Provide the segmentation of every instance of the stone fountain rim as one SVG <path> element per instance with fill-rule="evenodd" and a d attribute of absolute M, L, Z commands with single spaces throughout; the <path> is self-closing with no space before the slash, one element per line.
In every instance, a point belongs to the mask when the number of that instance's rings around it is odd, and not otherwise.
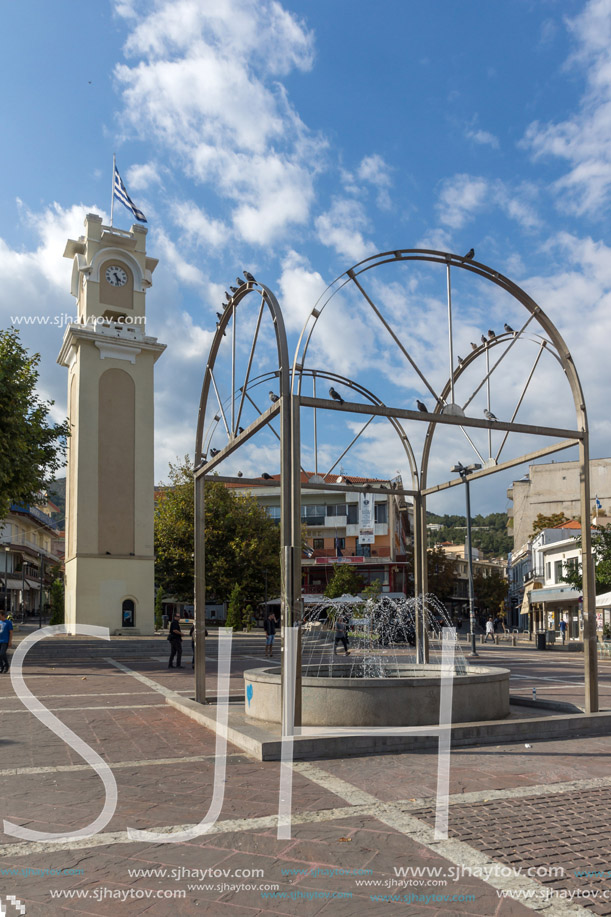
<path fill-rule="evenodd" d="M 424 669 L 435 674 L 418 676 L 410 675 L 403 677 L 388 676 L 380 677 L 322 676 L 317 675 L 311 676 L 306 675 L 308 669 L 318 669 L 322 666 L 302 666 L 302 686 L 315 687 L 353 688 L 392 686 L 432 686 L 439 685 L 441 681 L 441 665 L 434 663 L 420 665 L 414 664 L 392 666 L 397 669 L 420 670 Z M 461 685 L 476 684 L 497 681 L 503 676 L 510 677 L 510 670 L 505 668 L 479 665 L 468 665 L 469 674 L 463 675 L 453 674 L 452 681 Z M 261 667 L 244 671 L 244 680 L 280 685 L 281 675 L 280 665 L 269 667 Z M 353 663 L 335 663 L 334 669 L 352 669 Z"/>

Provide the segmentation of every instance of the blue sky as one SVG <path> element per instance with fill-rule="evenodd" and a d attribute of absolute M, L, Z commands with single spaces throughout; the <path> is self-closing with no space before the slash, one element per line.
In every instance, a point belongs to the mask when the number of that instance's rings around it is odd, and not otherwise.
<path fill-rule="evenodd" d="M 611 0 L 415 3 L 410 0 L 278 2 L 263 0 L 119 0 L 94 4 L 28 0 L 4 6 L 0 48 L 4 79 L 0 203 L 0 325 L 7 327 L 13 316 L 71 313 L 70 262 L 61 258 L 66 238 L 81 235 L 84 213 L 94 210 L 109 219 L 113 151 L 129 192 L 149 219 L 148 253 L 160 259 L 147 300 L 147 331 L 169 345 L 156 367 L 156 476 L 166 479 L 168 462 L 193 450 L 199 390 L 223 292 L 246 267 L 275 292 L 285 315 L 291 353 L 310 310 L 327 284 L 360 259 L 388 249 L 427 247 L 461 254 L 474 245 L 477 259 L 512 278 L 538 301 L 563 333 L 583 381 L 592 432 L 592 456 L 610 454 L 606 378 L 610 332 L 611 260 L 608 205 L 611 194 Z M 388 403 L 411 408 L 426 395 L 358 301 L 348 292 L 328 307 L 312 350 L 313 364 L 361 381 Z M 371 272 L 371 289 L 438 391 L 447 375 L 444 274 L 423 269 Z M 455 352 L 461 354 L 486 328 L 520 324 L 521 310 L 471 277 L 454 277 Z M 517 419 L 574 425 L 568 389 L 551 361 L 542 360 Z M 401 449 L 382 424 L 372 423 L 341 463 L 348 474 L 406 475 Z M 56 401 L 57 417 L 65 412 L 66 371 L 55 364 L 63 332 L 58 327 L 21 325 L 24 344 L 42 353 L 41 392 Z M 531 342 L 496 375 L 491 405 L 496 415 L 509 420 L 536 352 Z M 363 424 L 319 418 L 319 467 L 327 470 Z M 257 474 L 278 469 L 276 442 L 270 433 L 254 441 L 223 470 Z M 462 433 L 442 435 L 432 461 L 433 480 L 444 480 L 452 463 L 478 460 Z M 506 509 L 506 484 L 522 470 L 480 483 L 472 494 L 474 512 Z M 271 368 L 270 329 L 264 329 L 254 362 L 258 372 Z M 435 511 L 463 511 L 463 494 L 456 490 L 428 504 Z M 313 467 L 310 419 L 304 419 L 304 466 Z M 503 459 L 542 444 L 522 441 L 506 447 Z M 114 224 L 129 229 L 130 215 L 117 204 Z M 246 333 L 237 350 L 245 361 L 251 342 Z M 485 433 L 473 439 L 481 455 L 489 447 Z M 407 430 L 418 452 L 422 429 Z M 476 398 L 472 411 L 481 418 L 484 403 Z M 212 445 L 226 442 L 219 429 Z"/>

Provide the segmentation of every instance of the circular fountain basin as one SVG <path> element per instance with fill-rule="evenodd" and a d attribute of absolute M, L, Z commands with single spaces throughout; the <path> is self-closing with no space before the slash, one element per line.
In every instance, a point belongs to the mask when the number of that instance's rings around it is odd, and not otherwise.
<path fill-rule="evenodd" d="M 346 664 L 304 666 L 302 670 L 302 726 L 420 726 L 438 724 L 440 719 L 441 668 L 439 664 L 409 664 L 392 666 L 382 677 L 361 677 L 357 666 Z M 452 723 L 460 723 L 501 719 L 509 715 L 509 669 L 469 665 L 465 674 L 455 674 L 452 679 Z M 280 722 L 281 698 L 281 669 L 276 666 L 245 671 L 245 712 L 248 717 L 269 722 Z"/>

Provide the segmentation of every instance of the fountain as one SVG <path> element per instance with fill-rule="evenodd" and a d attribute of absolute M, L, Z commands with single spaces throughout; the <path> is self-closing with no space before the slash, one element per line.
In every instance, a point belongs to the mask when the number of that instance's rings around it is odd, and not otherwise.
<path fill-rule="evenodd" d="M 325 599 L 307 606 L 302 632 L 302 726 L 344 726 L 373 727 L 424 726 L 439 722 L 442 678 L 452 678 L 452 722 L 459 723 L 501 719 L 509 715 L 509 670 L 468 664 L 456 641 L 452 671 L 442 670 L 442 629 L 452 626 L 444 608 L 434 596 L 428 595 L 419 600 L 382 596 L 364 601 L 353 597 Z M 250 719 L 280 723 L 281 675 L 280 665 L 245 671 L 245 712 Z M 342 616 L 348 628 L 350 657 L 335 652 L 335 619 Z M 416 644 L 416 618 L 419 613 L 428 648 L 428 663 L 419 662 Z"/>

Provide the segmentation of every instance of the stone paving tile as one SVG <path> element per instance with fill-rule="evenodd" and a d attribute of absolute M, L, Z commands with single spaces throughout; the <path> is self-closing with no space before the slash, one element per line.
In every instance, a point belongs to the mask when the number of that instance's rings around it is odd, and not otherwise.
<path fill-rule="evenodd" d="M 597 914 L 611 914 L 611 788 L 594 788 L 563 795 L 500 800 L 494 802 L 451 806 L 449 823 L 450 836 L 458 838 L 487 853 L 492 859 L 508 863 L 516 868 L 533 869 L 537 880 L 550 889 L 602 893 L 609 895 L 608 900 L 583 898 L 580 903 Z M 434 810 L 427 808 L 413 814 L 431 824 L 434 819 Z M 539 872 L 549 867 L 564 869 L 564 876 L 539 876 Z M 591 875 L 600 870 L 603 876 Z"/>

